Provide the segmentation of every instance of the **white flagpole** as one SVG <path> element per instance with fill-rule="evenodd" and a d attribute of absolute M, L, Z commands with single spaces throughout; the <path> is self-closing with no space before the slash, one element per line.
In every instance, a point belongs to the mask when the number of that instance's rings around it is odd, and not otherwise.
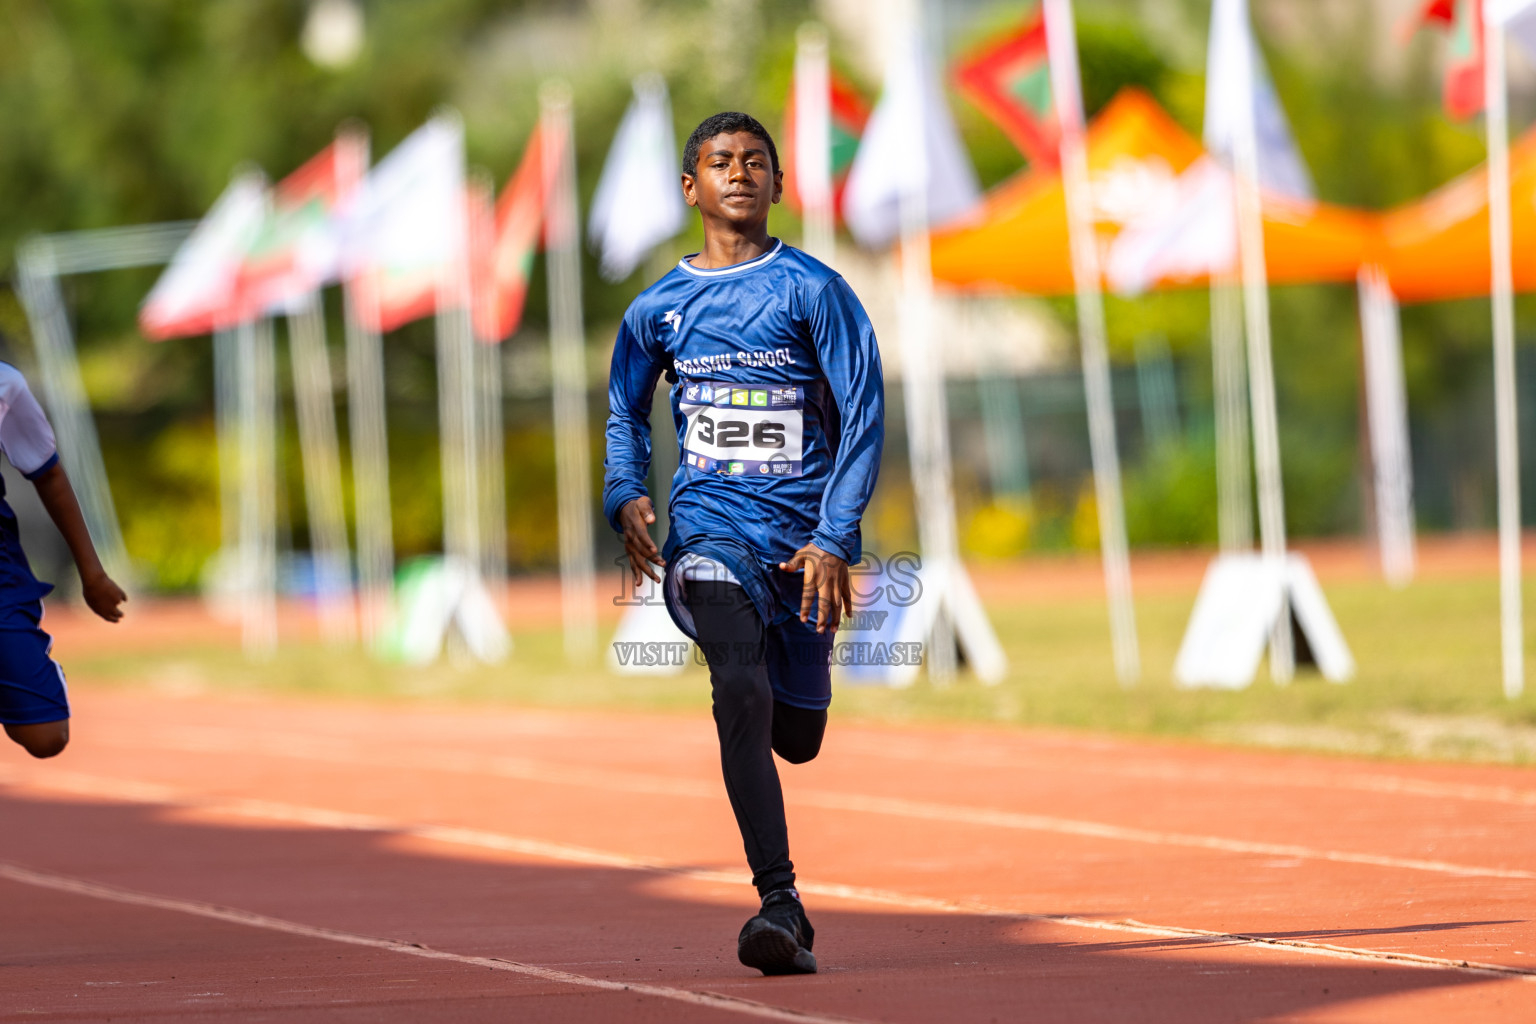
<path fill-rule="evenodd" d="M 478 440 L 475 387 L 470 367 L 474 343 L 471 337 L 458 269 L 445 269 L 437 291 L 436 331 L 441 475 L 443 517 L 443 543 L 445 558 L 459 562 L 470 571 L 479 572 L 477 485 Z"/>
<path fill-rule="evenodd" d="M 473 497 L 482 560 L 477 570 L 493 595 L 502 595 L 506 582 L 506 533 L 503 404 L 504 385 L 501 340 L 481 338 L 470 317 L 474 342 L 471 357 L 471 384 L 475 388 L 477 473 L 477 490 Z M 476 172 L 467 191 L 469 199 L 469 252 L 475 257 L 491 248 L 494 232 L 493 185 L 487 174 Z M 470 309 L 475 310 L 486 298 L 474 290 L 484 285 L 478 274 L 469 273 Z"/>
<path fill-rule="evenodd" d="M 1390 585 L 1401 588 L 1412 579 L 1415 559 L 1411 459 L 1397 306 L 1386 277 L 1379 267 L 1365 267 L 1359 274 L 1359 298 L 1362 326 L 1367 409 L 1373 471 L 1378 540 L 1384 576 Z"/>
<path fill-rule="evenodd" d="M 1234 145 L 1235 182 L 1241 275 L 1243 285 L 1251 407 L 1262 555 L 1277 578 L 1284 572 L 1287 545 L 1285 528 L 1276 400 L 1271 349 L 1267 281 L 1260 196 L 1254 88 L 1253 41 L 1250 27 L 1236 57 L 1234 88 L 1240 90 Z M 1281 586 L 1281 608 L 1270 639 L 1270 666 L 1273 679 L 1282 685 L 1291 679 L 1295 669 L 1288 590 Z M 1247 19 L 1246 2 L 1242 14 Z"/>
<path fill-rule="evenodd" d="M 1524 684 L 1522 596 L 1521 591 L 1521 524 L 1513 292 L 1505 37 L 1504 28 L 1491 18 L 1484 18 L 1485 104 L 1489 175 L 1489 204 L 1492 280 L 1491 295 L 1493 323 L 1503 685 L 1506 698 L 1520 697 Z"/>
<path fill-rule="evenodd" d="M 1110 612 L 1112 645 L 1117 676 L 1123 686 L 1135 683 L 1140 676 L 1140 657 L 1134 611 L 1108 359 L 1099 252 L 1093 226 L 1093 203 L 1084 135 L 1084 122 L 1072 0 L 1043 0 L 1052 91 L 1061 132 L 1060 150 L 1069 226 L 1070 245 L 1081 346 L 1103 564 Z"/>
<path fill-rule="evenodd" d="M 544 146 L 545 180 L 553 183 L 546 220 L 546 237 L 557 480 L 557 500 L 565 650 L 568 658 L 579 663 L 591 662 L 597 651 L 592 509 L 584 355 L 585 340 L 582 311 L 580 261 L 571 99 L 569 86 L 551 81 L 540 90 L 541 137 L 556 144 Z"/>
<path fill-rule="evenodd" d="M 959 563 L 949 450 L 944 368 L 934 349 L 932 335 L 933 282 L 928 227 L 929 170 L 926 161 L 921 72 L 920 4 L 909 0 L 893 5 L 887 88 L 908 90 L 907 102 L 897 105 L 918 122 L 905 127 L 918 144 L 913 148 L 898 198 L 900 230 L 900 269 L 899 330 L 903 388 L 921 552 L 924 561 L 925 589 L 939 602 L 927 638 L 925 660 L 930 680 L 938 686 L 952 682 L 957 672 L 955 604 L 949 598 Z"/>
<path fill-rule="evenodd" d="M 275 537 L 275 371 L 271 322 L 264 319 L 240 323 L 237 329 L 240 419 L 240 552 L 242 595 L 242 642 L 248 657 L 269 658 L 276 646 Z"/>
<path fill-rule="evenodd" d="M 817 23 L 806 23 L 798 30 L 794 77 L 796 166 L 788 170 L 797 177 L 796 187 L 802 204 L 803 246 L 807 253 L 830 265 L 836 259 L 831 155 L 832 137 L 831 114 L 831 89 L 827 34 L 825 28 Z"/>
<path fill-rule="evenodd" d="M 235 329 L 222 328 L 215 331 L 213 338 L 214 376 L 214 407 L 220 502 L 221 543 L 218 567 L 227 576 L 233 567 L 241 567 L 240 526 L 240 389 L 239 344 Z"/>
<path fill-rule="evenodd" d="M 1235 275 L 1228 273 L 1213 275 L 1210 287 L 1211 327 L 1218 506 L 1218 535 L 1220 552 L 1227 554 L 1245 552 L 1252 548 L 1252 485 L 1249 458 L 1248 414 L 1245 383 L 1246 371 L 1243 349 L 1241 293 Z"/>
<path fill-rule="evenodd" d="M 501 596 L 507 581 L 507 565 L 503 401 L 504 387 L 501 343 L 490 344 L 477 342 L 474 347 L 474 378 L 478 391 L 477 398 L 480 461 L 478 475 L 480 491 L 479 512 L 482 563 L 480 572 L 493 595 Z"/>
<path fill-rule="evenodd" d="M 349 285 L 345 291 L 350 443 L 352 462 L 361 636 L 370 648 L 381 638 L 390 614 L 392 601 L 393 537 L 389 477 L 382 340 L 378 331 L 367 325 L 377 322 L 377 310 L 360 311 L 363 290 Z"/>
<path fill-rule="evenodd" d="M 331 644 L 348 644 L 354 636 L 352 589 L 350 579 L 350 556 L 346 526 L 332 382 L 319 292 L 309 294 L 301 307 L 288 316 L 290 358 L 301 447 L 310 538 L 322 635 Z"/>
<path fill-rule="evenodd" d="M 478 575 L 481 565 L 479 541 L 477 391 L 472 376 L 474 342 L 469 315 L 469 229 L 465 192 L 460 188 L 451 215 L 458 217 L 458 231 L 450 231 L 458 250 L 448 253 L 437 274 L 435 323 L 444 557 L 462 566 L 465 571 Z M 460 140 L 456 155 L 462 172 L 462 133 L 456 114 L 444 111 L 436 116 L 451 119 Z"/>
<path fill-rule="evenodd" d="M 378 323 L 378 308 L 360 309 L 362 302 L 376 302 L 371 289 L 359 288 L 349 282 L 344 285 L 345 335 L 347 366 L 349 432 L 354 494 L 354 515 L 361 636 L 367 647 L 375 650 L 391 614 L 394 560 L 385 403 L 384 361 L 380 333 L 369 325 Z M 360 180 L 369 162 L 369 138 L 356 128 L 351 149 L 359 163 L 349 180 Z"/>

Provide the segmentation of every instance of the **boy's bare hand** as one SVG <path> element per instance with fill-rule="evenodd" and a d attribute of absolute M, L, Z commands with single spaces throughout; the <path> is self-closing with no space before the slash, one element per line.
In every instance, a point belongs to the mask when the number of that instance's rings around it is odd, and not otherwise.
<path fill-rule="evenodd" d="M 125 593 L 105 572 L 82 580 L 82 589 L 85 602 L 92 611 L 106 621 L 115 623 L 122 619 L 123 613 L 119 606 L 128 599 Z"/>
<path fill-rule="evenodd" d="M 799 618 L 802 623 L 807 622 L 814 601 L 817 614 L 817 633 L 835 631 L 844 615 L 852 611 L 851 582 L 848 565 L 845 560 L 822 549 L 813 543 L 808 543 L 794 554 L 788 562 L 780 563 L 779 568 L 790 572 L 804 567 L 801 608 Z"/>
<path fill-rule="evenodd" d="M 619 516 L 623 531 L 624 546 L 629 559 L 635 588 L 641 586 L 641 573 L 654 581 L 661 582 L 661 577 L 650 567 L 666 565 L 649 533 L 649 525 L 657 522 L 650 497 L 641 497 L 624 504 Z"/>

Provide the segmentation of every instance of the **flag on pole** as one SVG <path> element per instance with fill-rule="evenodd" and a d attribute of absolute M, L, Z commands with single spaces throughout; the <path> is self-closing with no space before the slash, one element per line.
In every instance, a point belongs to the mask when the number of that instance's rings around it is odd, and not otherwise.
<path fill-rule="evenodd" d="M 892 65 L 887 74 L 881 97 L 870 118 L 849 172 L 843 204 L 844 218 L 857 243 L 870 249 L 892 243 L 901 233 L 901 197 L 915 189 L 926 193 L 928 224 L 941 225 L 972 211 L 981 198 L 978 181 L 944 98 L 941 85 L 919 52 L 909 59 Z M 921 141 L 912 138 L 911 125 L 922 124 L 924 137 Z"/>
<path fill-rule="evenodd" d="M 687 209 L 681 193 L 679 160 L 665 80 L 658 73 L 638 76 L 633 83 L 634 98 L 621 121 L 603 168 L 590 210 L 589 240 L 600 256 L 600 274 L 612 283 L 627 278 L 654 247 L 677 234 L 684 227 Z"/>
<path fill-rule="evenodd" d="M 1454 118 L 1467 120 L 1483 110 L 1484 104 L 1484 55 L 1483 0 L 1457 0 L 1443 91 L 1443 100 L 1447 113 Z"/>
<path fill-rule="evenodd" d="M 297 303 L 340 276 L 341 241 L 339 211 L 366 171 L 366 141 L 360 134 L 344 133 L 325 149 L 272 188 L 272 207 L 241 271 L 238 287 L 240 307 L 252 316 L 267 312 L 286 312 Z"/>
<path fill-rule="evenodd" d="M 199 225 L 184 242 L 143 303 L 139 316 L 140 329 L 153 340 L 207 333 L 238 322 L 237 284 L 241 269 L 263 225 L 268 203 L 266 180 L 258 171 L 239 175 L 222 194 Z"/>
<path fill-rule="evenodd" d="M 986 44 L 963 59 L 954 72 L 955 83 L 961 92 L 997 124 L 1032 164 L 1050 167 L 1059 165 L 1059 128 L 1054 115 L 1043 10 L 1036 8 L 1015 30 Z"/>
<path fill-rule="evenodd" d="M 869 105 L 858 90 L 834 71 L 829 76 L 830 95 L 831 167 L 834 210 L 840 212 L 849 172 L 869 117 Z M 799 138 L 802 126 L 792 85 L 785 113 L 785 127 L 780 154 L 783 167 L 792 171 L 798 168 Z M 784 198 L 793 210 L 799 211 L 803 205 L 799 173 L 788 173 L 785 181 Z"/>
<path fill-rule="evenodd" d="M 1399 23 L 1398 34 L 1405 43 L 1419 28 L 1428 26 L 1448 30 L 1455 22 L 1457 0 L 1424 0 L 1419 6 Z"/>
<path fill-rule="evenodd" d="M 1532 60 L 1536 60 L 1536 0 L 1489 0 L 1486 15 L 1489 20 L 1502 27 L 1510 37 L 1514 39 Z"/>
<path fill-rule="evenodd" d="M 496 206 L 493 227 L 484 252 L 476 255 L 475 322 L 477 338 L 487 343 L 499 342 L 514 333 L 520 324 L 533 263 L 545 219 L 545 212 L 552 190 L 551 177 L 559 163 L 546 160 L 546 149 L 552 145 L 556 154 L 563 152 L 563 141 L 545 138 L 549 130 L 542 122 L 533 131 L 522 158 Z"/>
<path fill-rule="evenodd" d="M 1443 83 L 1443 104 L 1448 115 L 1459 120 L 1469 119 L 1482 111 L 1484 104 L 1483 79 L 1483 0 L 1428 0 L 1407 23 L 1409 31 L 1426 26 L 1450 32 L 1450 46 Z M 1510 9 L 1510 16 L 1518 18 L 1527 4 L 1522 0 L 1500 4 L 1495 0 L 1489 11 Z M 1528 26 L 1527 33 L 1536 38 L 1536 26 Z"/>
<path fill-rule="evenodd" d="M 1108 250 L 1105 271 L 1109 285 L 1119 296 L 1136 296 L 1162 280 L 1212 276 L 1235 267 L 1237 252 L 1236 198 L 1231 173 L 1207 155 L 1197 160 L 1180 175 L 1167 200 L 1150 207 L 1125 225 Z"/>
<path fill-rule="evenodd" d="M 440 287 L 463 269 L 467 246 L 463 128 L 456 115 L 438 115 L 407 138 L 363 179 L 345 210 L 342 270 L 358 289 L 358 308 L 370 330 L 387 331 L 434 312 Z"/>
<path fill-rule="evenodd" d="M 1299 199 L 1311 199 L 1314 194 L 1310 175 L 1293 137 L 1251 29 L 1247 0 L 1216 0 L 1213 10 L 1208 51 L 1204 137 L 1207 150 L 1229 166 L 1233 163 L 1237 134 L 1244 122 L 1239 106 L 1243 97 L 1251 95 L 1254 106 L 1252 114 L 1258 150 L 1259 185 L 1266 190 Z M 1252 85 L 1240 81 L 1244 66 L 1251 69 Z"/>

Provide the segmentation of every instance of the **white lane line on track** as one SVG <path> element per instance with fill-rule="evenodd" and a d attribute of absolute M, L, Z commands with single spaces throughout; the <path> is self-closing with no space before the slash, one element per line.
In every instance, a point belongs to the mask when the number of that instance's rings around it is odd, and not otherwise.
<path fill-rule="evenodd" d="M 375 937 L 275 918 L 245 910 L 125 889 L 0 862 L 0 877 L 14 882 L 118 903 L 180 913 L 302 937 L 519 974 L 549 982 L 606 991 L 632 993 L 769 1020 L 793 1022 L 797 1024 L 866 1024 L 860 1019 L 800 1011 L 713 992 L 691 990 L 645 983 L 612 981 L 504 959 L 463 955 L 400 940 Z"/>
<path fill-rule="evenodd" d="M 1462 877 L 1536 880 L 1536 871 L 1482 867 L 1442 861 L 1313 848 L 1304 846 L 1232 839 L 1224 837 L 1160 831 L 1049 816 L 852 794 L 797 792 L 796 802 L 834 810 L 855 811 L 920 819 L 1080 836 L 1084 837 L 1213 850 L 1235 853 L 1316 860 L 1438 873 Z"/>
<path fill-rule="evenodd" d="M 37 783 L 15 784 L 16 771 L 0 765 L 0 780 L 11 780 L 17 787 L 46 791 L 50 789 L 139 803 L 146 803 L 323 828 L 367 831 L 584 865 L 638 871 L 718 884 L 744 885 L 740 872 L 686 867 L 629 855 L 469 828 L 393 822 L 373 816 L 257 800 L 213 800 L 180 793 L 168 787 L 64 773 L 54 777 L 52 786 Z M 1109 920 L 1026 912 L 992 905 L 831 883 L 799 882 L 796 887 L 805 893 L 853 902 L 919 911 L 992 917 L 1170 939 L 1201 939 L 1218 944 L 1297 952 L 1305 955 L 1360 961 L 1400 963 L 1433 968 L 1536 980 L 1536 969 L 1355 947 L 1245 933 L 1233 933 L 1150 924 L 1129 919 Z"/>
<path fill-rule="evenodd" d="M 825 809 L 976 826 L 1069 835 L 1104 840 L 1201 849 L 1237 854 L 1300 859 L 1435 873 L 1453 876 L 1536 881 L 1536 871 L 1460 864 L 1446 861 L 1375 854 L 1148 829 L 1046 815 L 832 791 L 795 790 L 795 803 Z M 618 772 L 518 758 L 439 751 L 394 751 L 385 757 L 295 734 L 245 734 L 233 729 L 210 729 L 153 737 L 155 748 L 219 754 L 251 753 L 358 767 L 409 768 L 500 777 L 646 795 L 717 799 L 724 794 L 717 783 L 628 771 Z"/>
<path fill-rule="evenodd" d="M 1536 807 L 1536 791 L 1506 786 L 1443 782 L 1377 773 L 1361 775 L 1299 771 L 1291 767 L 1269 773 L 1251 770 L 1235 772 L 1230 768 L 1197 768 L 1157 761 L 1136 761 L 1136 753 L 1116 746 L 1105 751 L 1096 744 L 1085 744 L 1072 764 L 1072 771 L 1130 779 L 1156 779 L 1162 781 L 1207 783 L 1228 788 L 1237 784 L 1266 788 L 1339 789 L 1382 794 Z M 860 756 L 998 770 L 1034 771 L 1060 769 L 1061 760 L 999 751 L 968 752 L 962 756 L 923 748 L 922 744 L 890 742 L 888 738 L 857 735 L 841 740 L 840 748 Z"/>

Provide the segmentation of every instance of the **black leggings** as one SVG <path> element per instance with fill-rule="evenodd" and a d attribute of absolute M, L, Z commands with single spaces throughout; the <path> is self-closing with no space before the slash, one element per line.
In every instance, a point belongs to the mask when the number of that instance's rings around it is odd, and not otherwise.
<path fill-rule="evenodd" d="M 827 721 L 827 711 L 798 708 L 773 699 L 765 657 L 765 627 L 754 605 L 740 585 L 715 581 L 686 581 L 685 599 L 710 667 L 714 716 L 720 743 L 724 781 L 743 841 L 754 884 L 761 895 L 794 884 L 795 874 L 790 858 L 782 792 L 772 752 L 794 765 L 812 760 L 819 752 Z"/>

